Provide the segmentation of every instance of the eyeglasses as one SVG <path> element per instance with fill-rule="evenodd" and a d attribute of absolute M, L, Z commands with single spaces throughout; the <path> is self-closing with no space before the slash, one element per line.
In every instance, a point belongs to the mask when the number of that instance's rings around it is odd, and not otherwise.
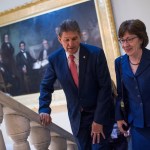
<path fill-rule="evenodd" d="M 119 39 L 118 41 L 122 44 L 126 43 L 124 42 L 128 43 L 132 43 L 135 38 L 139 38 L 137 36 L 135 37 L 124 39 Z"/>

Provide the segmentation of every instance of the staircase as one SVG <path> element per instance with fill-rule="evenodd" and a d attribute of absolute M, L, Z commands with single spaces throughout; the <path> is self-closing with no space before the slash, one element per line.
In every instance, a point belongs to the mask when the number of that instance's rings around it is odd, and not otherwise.
<path fill-rule="evenodd" d="M 5 123 L 5 128 L 7 132 L 7 134 L 12 140 L 12 150 L 77 150 L 77 147 L 74 138 L 71 133 L 70 133 L 57 125 L 53 123 L 51 125 L 44 127 L 41 124 L 39 116 L 36 112 L 27 107 L 16 100 L 15 97 L 11 97 L 7 95 L 2 92 L 0 92 L 0 124 Z M 6 150 L 6 147 L 7 143 L 5 143 L 5 141 L 3 137 L 3 131 L 0 130 L 0 150 Z M 64 120 L 60 120 L 61 123 Z"/>

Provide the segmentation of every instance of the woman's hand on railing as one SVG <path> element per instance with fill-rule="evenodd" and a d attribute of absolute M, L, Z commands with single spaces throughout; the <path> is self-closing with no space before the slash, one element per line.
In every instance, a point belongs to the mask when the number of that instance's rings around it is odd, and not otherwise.
<path fill-rule="evenodd" d="M 45 126 L 49 125 L 52 121 L 52 119 L 50 115 L 46 113 L 40 113 L 40 119 L 43 126 Z"/>

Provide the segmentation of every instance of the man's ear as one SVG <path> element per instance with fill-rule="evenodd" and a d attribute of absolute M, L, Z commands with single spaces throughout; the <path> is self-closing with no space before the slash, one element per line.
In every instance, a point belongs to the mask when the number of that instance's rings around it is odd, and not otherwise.
<path fill-rule="evenodd" d="M 61 37 L 59 36 L 57 36 L 58 40 L 60 43 L 61 45 Z"/>
<path fill-rule="evenodd" d="M 82 34 L 81 33 L 79 35 L 81 41 L 82 37 Z"/>

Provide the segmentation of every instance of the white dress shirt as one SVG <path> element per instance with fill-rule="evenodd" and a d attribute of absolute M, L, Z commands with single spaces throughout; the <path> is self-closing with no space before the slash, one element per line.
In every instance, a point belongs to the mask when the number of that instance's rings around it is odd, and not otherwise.
<path fill-rule="evenodd" d="M 27 59 L 27 55 L 25 51 L 21 50 L 21 51 L 26 59 Z"/>
<path fill-rule="evenodd" d="M 77 52 L 74 54 L 72 55 L 75 57 L 74 60 L 77 67 L 77 72 L 79 76 L 79 55 L 80 47 Z M 68 67 L 70 63 L 69 61 L 71 60 L 68 59 L 69 55 L 66 51 L 66 55 L 68 62 Z"/>

